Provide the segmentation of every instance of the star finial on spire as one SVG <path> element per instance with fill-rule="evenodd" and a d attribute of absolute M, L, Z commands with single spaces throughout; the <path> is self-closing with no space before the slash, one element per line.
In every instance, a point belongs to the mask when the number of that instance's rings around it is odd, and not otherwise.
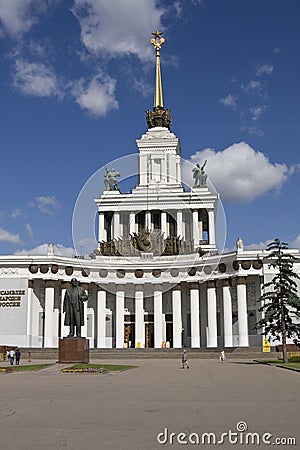
<path fill-rule="evenodd" d="M 163 33 L 164 32 L 159 32 L 157 28 L 156 31 L 154 33 L 150 33 L 156 38 L 160 38 Z"/>
<path fill-rule="evenodd" d="M 153 38 L 152 38 L 150 42 L 154 47 L 156 51 L 158 51 L 162 48 L 161 47 L 165 41 L 166 40 L 162 37 L 160 36 L 164 33 L 163 32 L 159 32 L 158 29 L 153 33 L 150 33 L 155 37 Z"/>

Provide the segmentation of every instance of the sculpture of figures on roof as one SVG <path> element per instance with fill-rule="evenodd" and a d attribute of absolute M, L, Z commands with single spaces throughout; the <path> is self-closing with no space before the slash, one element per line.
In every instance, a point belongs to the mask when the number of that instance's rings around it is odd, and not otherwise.
<path fill-rule="evenodd" d="M 155 127 L 154 116 L 152 111 L 151 110 L 147 110 L 146 113 L 146 120 L 149 128 L 153 128 Z"/>
<path fill-rule="evenodd" d="M 119 172 L 115 171 L 114 169 L 110 170 L 106 167 L 106 173 L 104 179 L 105 190 L 119 190 L 118 186 L 117 185 L 117 177 L 119 177 L 121 176 Z"/>
<path fill-rule="evenodd" d="M 53 243 L 49 243 L 48 245 L 47 252 L 48 256 L 50 256 L 54 255 L 54 247 Z"/>
<path fill-rule="evenodd" d="M 169 130 L 172 123 L 172 117 L 170 111 L 171 110 L 167 108 L 164 113 L 163 116 L 164 122 L 164 126 L 168 128 Z"/>
<path fill-rule="evenodd" d="M 237 250 L 243 250 L 244 246 L 244 244 L 242 238 L 239 237 L 237 240 L 236 245 Z"/>
<path fill-rule="evenodd" d="M 148 126 L 149 130 L 150 128 L 159 127 L 165 127 L 169 129 L 172 123 L 172 118 L 171 114 L 170 109 L 165 109 L 161 106 L 153 107 L 153 111 L 149 110 L 146 111 L 146 119 Z"/>
<path fill-rule="evenodd" d="M 194 180 L 195 178 L 195 182 L 193 187 L 206 187 L 207 185 L 206 183 L 207 179 L 207 175 L 204 170 L 204 168 L 207 162 L 207 160 L 206 159 L 204 163 L 202 166 L 198 163 L 195 165 L 197 166 L 192 169 L 193 175 Z"/>

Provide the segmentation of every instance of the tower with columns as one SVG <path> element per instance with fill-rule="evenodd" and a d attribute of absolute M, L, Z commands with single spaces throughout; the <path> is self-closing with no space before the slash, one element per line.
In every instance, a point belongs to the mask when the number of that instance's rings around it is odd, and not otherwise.
<path fill-rule="evenodd" d="M 115 187 L 105 190 L 100 198 L 95 199 L 99 217 L 99 253 L 103 255 L 114 254 L 117 245 L 117 253 L 126 256 L 132 256 L 133 252 L 124 254 L 124 250 L 119 249 L 123 240 L 123 247 L 134 245 L 131 238 L 135 234 L 143 230 L 148 233 L 159 230 L 163 239 L 174 242 L 174 246 L 160 253 L 170 255 L 187 251 L 192 252 L 213 253 L 217 251 L 215 233 L 215 221 L 218 196 L 210 191 L 205 182 L 186 191 L 183 186 L 181 175 L 181 152 L 179 139 L 170 129 L 172 118 L 169 109 L 164 109 L 160 63 L 160 50 L 164 40 L 161 32 L 156 31 L 151 41 L 156 51 L 156 70 L 153 111 L 149 110 L 145 113 L 149 130 L 137 140 L 138 154 L 138 185 L 128 194 L 123 194 Z M 178 243 L 176 247 L 176 238 Z"/>

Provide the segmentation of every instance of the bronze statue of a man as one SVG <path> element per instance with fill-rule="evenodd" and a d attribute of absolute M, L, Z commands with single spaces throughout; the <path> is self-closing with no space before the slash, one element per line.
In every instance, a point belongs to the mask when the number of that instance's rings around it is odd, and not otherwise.
<path fill-rule="evenodd" d="M 84 324 L 84 307 L 83 302 L 88 300 L 88 296 L 85 290 L 78 286 L 77 279 L 73 278 L 71 281 L 71 286 L 67 290 L 65 294 L 63 308 L 63 312 L 65 312 L 65 320 L 64 324 L 70 327 L 68 337 L 74 337 L 74 333 L 76 328 L 76 336 L 81 338 L 81 328 Z"/>

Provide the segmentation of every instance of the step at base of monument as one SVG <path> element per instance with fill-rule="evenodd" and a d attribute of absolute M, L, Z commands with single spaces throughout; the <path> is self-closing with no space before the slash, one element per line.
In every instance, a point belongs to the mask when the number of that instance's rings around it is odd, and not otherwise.
<path fill-rule="evenodd" d="M 90 360 L 103 359 L 177 359 L 181 357 L 182 349 L 138 349 L 134 348 L 128 349 L 100 349 L 90 348 Z M 229 360 L 230 359 L 276 359 L 279 357 L 279 353 L 272 348 L 270 353 L 263 353 L 260 347 L 245 347 L 241 348 L 236 347 L 232 348 L 225 348 L 225 352 Z M 32 361 L 40 359 L 50 360 L 48 359 L 58 360 L 59 356 L 58 348 L 22 348 L 22 356 L 25 360 L 27 357 L 27 353 L 31 351 Z M 213 359 L 217 358 L 220 352 L 221 348 L 205 348 L 195 349 L 187 348 L 188 355 L 190 359 Z"/>

